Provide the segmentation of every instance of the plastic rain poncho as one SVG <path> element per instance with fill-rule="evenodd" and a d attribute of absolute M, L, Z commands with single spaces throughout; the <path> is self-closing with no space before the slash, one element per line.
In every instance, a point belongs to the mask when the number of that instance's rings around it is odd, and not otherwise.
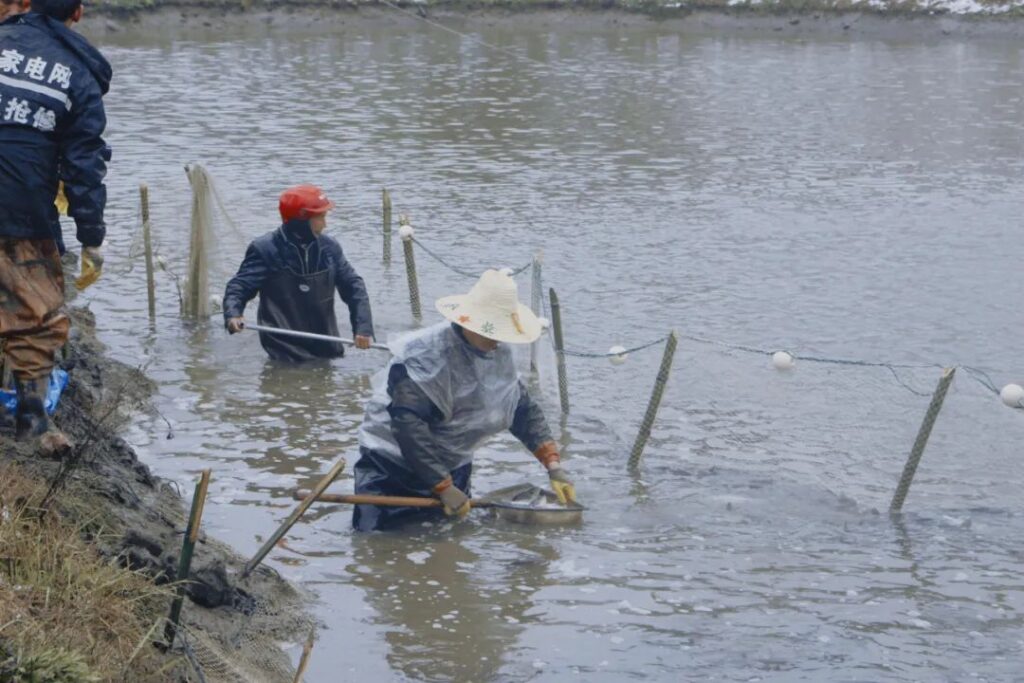
<path fill-rule="evenodd" d="M 402 336 L 388 343 L 394 357 L 385 369 L 376 374 L 373 380 L 374 394 L 367 404 L 365 417 L 359 434 L 360 446 L 389 459 L 406 469 L 410 469 L 392 432 L 391 417 L 389 413 L 388 377 L 393 365 L 403 363 L 409 376 L 443 414 L 443 420 L 430 427 L 436 446 L 442 452 L 437 454 L 449 471 L 471 462 L 475 449 L 486 439 L 511 428 L 520 398 L 520 384 L 511 349 L 504 344 L 492 352 L 481 352 L 462 339 L 449 322 L 443 322 L 429 328 Z"/>

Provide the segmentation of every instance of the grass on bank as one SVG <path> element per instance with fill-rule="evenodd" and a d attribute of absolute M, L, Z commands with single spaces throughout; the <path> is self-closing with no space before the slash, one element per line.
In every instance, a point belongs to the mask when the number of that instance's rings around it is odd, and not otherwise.
<path fill-rule="evenodd" d="M 101 556 L 83 537 L 87 522 L 69 519 L 54 512 L 41 513 L 37 506 L 48 486 L 14 464 L 0 465 L 0 683 L 84 683 L 114 681 L 164 681 L 168 671 L 179 662 L 162 656 L 152 645 L 153 638 L 158 636 L 170 595 L 166 587 L 157 587 L 147 576 L 122 568 Z M 86 501 L 76 501 L 84 511 Z"/>

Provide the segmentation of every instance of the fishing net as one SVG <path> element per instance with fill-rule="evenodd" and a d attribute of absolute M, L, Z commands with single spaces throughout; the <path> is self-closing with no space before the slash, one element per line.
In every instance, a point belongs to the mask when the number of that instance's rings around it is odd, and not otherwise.
<path fill-rule="evenodd" d="M 192 201 L 188 267 L 186 277 L 183 284 L 182 303 L 182 313 L 185 318 L 201 319 L 209 317 L 213 312 L 209 294 L 209 274 L 210 260 L 209 255 L 214 243 L 213 228 L 213 207 L 211 199 L 210 179 L 205 169 L 196 163 L 187 169 L 193 197 Z"/>
<path fill-rule="evenodd" d="M 304 611 L 304 607 L 298 596 L 275 596 L 269 599 L 261 598 L 246 606 L 246 616 L 240 619 L 235 615 L 238 625 L 223 630 L 202 628 L 181 623 L 178 640 L 195 676 L 194 680 L 212 683 L 291 683 L 296 680 L 296 670 L 282 648 L 304 641 L 315 632 L 315 623 Z"/>
<path fill-rule="evenodd" d="M 213 179 L 205 168 L 197 163 L 186 167 L 192 191 L 189 249 L 187 272 L 181 284 L 181 309 L 183 317 L 199 320 L 208 318 L 220 310 L 222 290 L 232 272 L 229 260 L 238 258 L 243 252 L 248 241 L 231 217 Z M 228 247 L 229 253 L 225 253 L 221 246 Z"/>

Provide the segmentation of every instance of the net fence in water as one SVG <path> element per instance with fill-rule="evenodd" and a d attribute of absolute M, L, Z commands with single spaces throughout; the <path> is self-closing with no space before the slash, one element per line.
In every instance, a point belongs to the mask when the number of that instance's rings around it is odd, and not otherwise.
<path fill-rule="evenodd" d="M 304 612 L 304 607 L 299 600 L 274 597 L 254 600 L 246 616 L 239 619 L 237 628 L 223 636 L 213 636 L 213 632 L 182 624 L 179 628 L 179 642 L 190 665 L 195 681 L 210 683 L 294 683 L 297 671 L 282 648 L 305 640 L 315 629 L 315 622 Z"/>

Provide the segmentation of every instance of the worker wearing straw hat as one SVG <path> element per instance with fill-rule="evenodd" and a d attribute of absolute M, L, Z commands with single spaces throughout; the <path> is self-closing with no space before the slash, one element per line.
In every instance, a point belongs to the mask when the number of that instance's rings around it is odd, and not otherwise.
<path fill-rule="evenodd" d="M 560 463 L 559 452 L 542 411 L 518 376 L 510 344 L 530 344 L 540 337 L 542 326 L 533 311 L 519 303 L 515 281 L 506 273 L 488 269 L 468 294 L 440 298 L 435 305 L 446 321 L 402 337 L 389 344 L 394 358 L 374 379 L 375 393 L 368 403 L 359 438 L 361 456 L 355 467 L 355 493 L 397 496 L 435 496 L 441 500 L 446 515 L 464 517 L 470 509 L 469 496 L 474 451 L 485 439 L 508 430 L 526 446 L 547 470 L 552 486 L 563 503 L 576 501 L 572 482 Z M 357 505 L 353 513 L 353 527 L 363 531 L 387 529 L 437 513 L 419 508 L 403 508 Z"/>

